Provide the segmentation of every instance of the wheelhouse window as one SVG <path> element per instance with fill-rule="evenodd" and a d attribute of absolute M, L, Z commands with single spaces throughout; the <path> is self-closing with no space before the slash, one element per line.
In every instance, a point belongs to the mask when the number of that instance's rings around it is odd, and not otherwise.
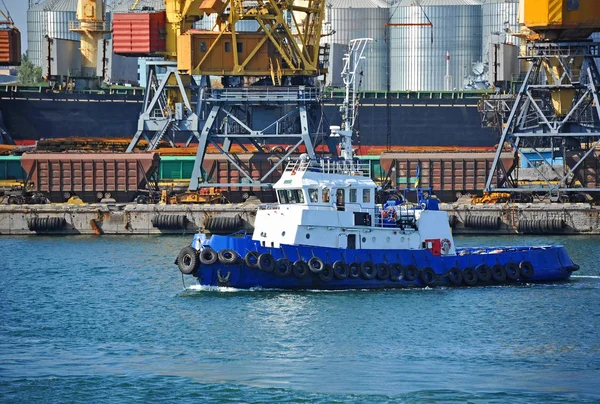
<path fill-rule="evenodd" d="M 363 189 L 363 203 L 370 203 L 371 198 L 370 197 L 370 189 Z"/>
<path fill-rule="evenodd" d="M 352 203 L 356 203 L 357 201 L 357 189 L 350 189 L 349 192 L 349 202 Z"/>
<path fill-rule="evenodd" d="M 329 203 L 330 199 L 330 189 L 328 188 L 323 188 L 322 193 L 322 202 L 325 203 Z"/>
<path fill-rule="evenodd" d="M 278 196 L 280 204 L 295 204 L 304 203 L 304 197 L 303 193 L 301 189 L 288 189 L 286 190 L 278 190 Z"/>
<path fill-rule="evenodd" d="M 318 203 L 318 189 L 314 188 L 310 188 L 312 189 L 308 189 L 308 193 L 309 199 L 311 203 Z"/>

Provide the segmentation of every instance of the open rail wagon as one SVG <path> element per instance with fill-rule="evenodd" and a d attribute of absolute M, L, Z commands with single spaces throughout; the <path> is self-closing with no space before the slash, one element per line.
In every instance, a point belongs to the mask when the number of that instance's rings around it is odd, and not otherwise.
<path fill-rule="evenodd" d="M 26 174 L 26 193 L 35 193 L 42 194 L 52 202 L 64 202 L 75 195 L 85 202 L 92 203 L 111 198 L 120 203 L 131 202 L 139 198 L 145 199 L 152 191 L 156 190 L 156 176 L 160 163 L 160 156 L 156 153 L 24 153 L 21 159 L 21 165 Z"/>

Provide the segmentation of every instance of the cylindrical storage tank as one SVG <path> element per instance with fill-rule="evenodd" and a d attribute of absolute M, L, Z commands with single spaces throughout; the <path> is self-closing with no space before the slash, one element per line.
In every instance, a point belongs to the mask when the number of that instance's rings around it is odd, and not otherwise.
<path fill-rule="evenodd" d="M 28 56 L 34 65 L 43 67 L 47 64 L 42 59 L 42 47 L 49 46 L 46 37 L 58 39 L 80 40 L 79 34 L 69 31 L 69 21 L 76 21 L 77 0 L 48 0 L 30 8 L 27 13 L 28 45 Z"/>
<path fill-rule="evenodd" d="M 482 11 L 482 55 L 483 61 L 487 61 L 489 48 L 489 43 L 510 43 L 519 46 L 520 39 L 509 34 L 509 32 L 515 33 L 519 33 L 518 15 L 519 7 L 519 0 L 483 0 Z"/>
<path fill-rule="evenodd" d="M 482 12 L 480 0 L 420 0 L 419 5 L 413 0 L 401 0 L 397 8 L 392 7 L 391 24 L 411 24 L 428 22 L 425 15 L 431 20 L 433 27 L 415 26 L 389 26 L 390 48 L 390 61 L 391 91 L 411 90 L 416 91 L 440 91 L 445 89 L 446 63 L 446 54 L 450 53 L 450 74 L 453 83 L 451 88 L 462 89 L 463 78 L 471 72 L 473 63 L 481 60 Z"/>
<path fill-rule="evenodd" d="M 372 38 L 373 40 L 368 46 L 364 53 L 365 59 L 361 63 L 360 69 L 363 73 L 360 85 L 360 90 L 371 91 L 385 91 L 387 84 L 388 50 L 385 36 L 386 32 L 386 26 L 389 16 L 389 4 L 382 0 L 327 0 L 325 26 L 322 34 L 335 33 L 322 37 L 322 43 L 331 44 L 341 44 L 347 46 L 352 39 L 365 38 Z M 341 71 L 334 71 L 330 70 L 329 75 L 340 75 Z"/>

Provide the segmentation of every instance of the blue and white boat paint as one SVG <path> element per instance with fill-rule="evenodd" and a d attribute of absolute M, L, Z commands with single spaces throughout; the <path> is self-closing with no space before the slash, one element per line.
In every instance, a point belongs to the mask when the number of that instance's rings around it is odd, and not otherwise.
<path fill-rule="evenodd" d="M 190 246 L 183 248 L 176 261 L 182 273 L 193 275 L 202 286 L 228 286 L 237 288 L 316 289 L 332 290 L 446 286 L 465 286 L 558 281 L 567 280 L 577 268 L 563 246 L 470 248 L 456 248 L 446 212 L 439 210 L 437 199 L 422 196 L 416 205 L 403 201 L 390 201 L 382 206 L 375 203 L 376 184 L 371 180 L 368 164 L 348 159 L 312 159 L 303 157 L 289 162 L 281 178 L 274 186 L 279 203 L 258 206 L 253 234 L 239 233 L 228 235 L 196 234 Z"/>

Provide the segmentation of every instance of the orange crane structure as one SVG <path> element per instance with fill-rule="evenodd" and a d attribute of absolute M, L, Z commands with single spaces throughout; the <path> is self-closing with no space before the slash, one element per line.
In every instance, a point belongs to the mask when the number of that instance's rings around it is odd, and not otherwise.
<path fill-rule="evenodd" d="M 584 201 L 585 194 L 600 193 L 600 167 L 595 151 L 600 142 L 600 75 L 593 59 L 600 57 L 600 44 L 587 39 L 593 32 L 600 31 L 600 8 L 597 0 L 521 0 L 521 21 L 524 25 L 521 35 L 527 42 L 526 54 L 521 57 L 528 62 L 529 67 L 508 115 L 504 120 L 502 133 L 493 164 L 486 183 L 486 191 L 509 192 L 516 195 L 529 195 L 523 200 L 528 200 L 534 194 L 548 196 L 553 201 Z M 519 169 L 523 164 L 535 169 L 536 180 L 525 185 L 519 178 Z M 500 153 L 507 148 L 513 149 L 515 156 L 513 164 L 504 168 L 500 162 Z M 536 164 L 529 160 L 535 156 Z"/>
<path fill-rule="evenodd" d="M 0 66 L 13 66 L 20 65 L 21 61 L 21 36 L 19 31 L 9 13 L 6 9 L 6 13 L 0 8 L 0 15 L 5 19 L 0 21 Z"/>

